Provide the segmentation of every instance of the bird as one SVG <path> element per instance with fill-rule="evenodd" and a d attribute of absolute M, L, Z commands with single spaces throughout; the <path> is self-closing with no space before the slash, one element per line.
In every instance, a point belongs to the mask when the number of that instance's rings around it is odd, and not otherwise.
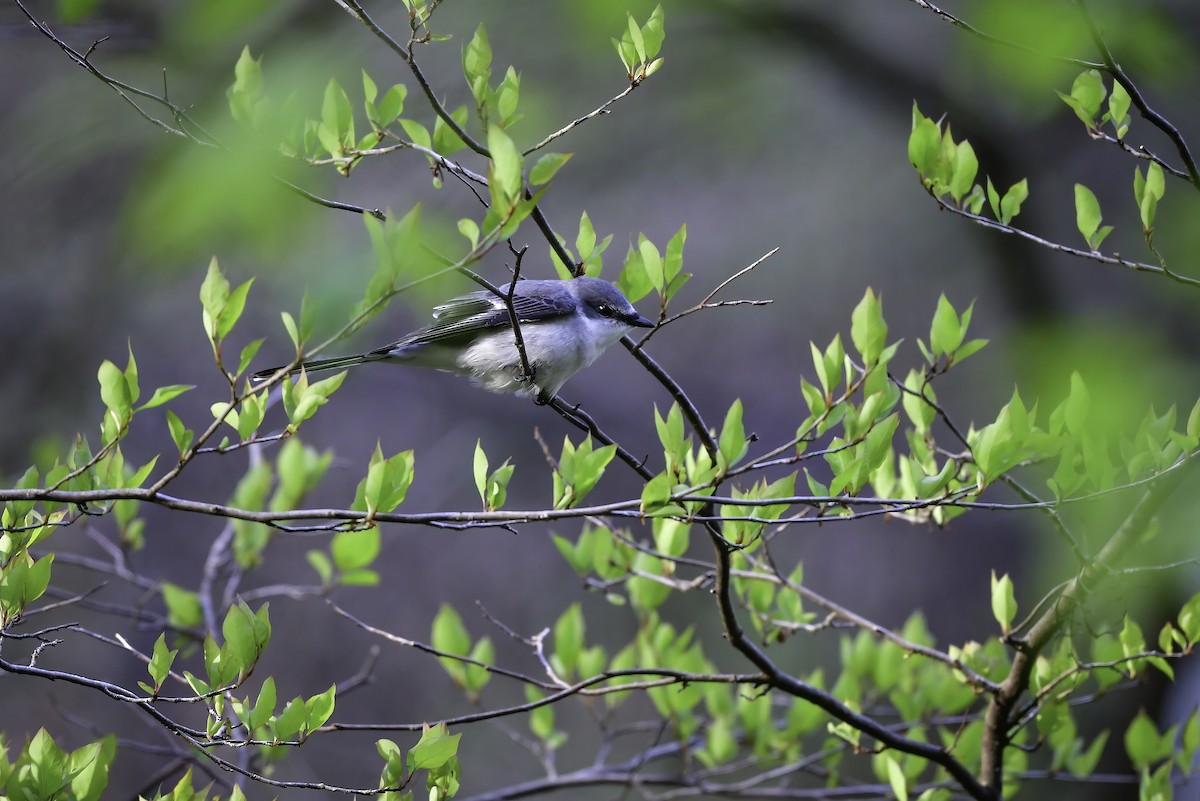
<path fill-rule="evenodd" d="M 434 323 L 366 353 L 304 362 L 290 369 L 289 373 L 335 370 L 372 362 L 383 361 L 430 368 L 465 376 L 486 390 L 534 398 L 539 405 L 549 403 L 572 375 L 593 363 L 607 348 L 635 328 L 653 328 L 655 323 L 639 313 L 617 287 L 605 279 L 583 276 L 570 279 L 524 280 L 516 282 L 511 297 L 531 375 L 526 375 L 516 341 L 505 296 L 484 289 L 455 298 L 433 308 Z M 275 375 L 284 365 L 254 373 L 252 380 L 258 383 Z"/>

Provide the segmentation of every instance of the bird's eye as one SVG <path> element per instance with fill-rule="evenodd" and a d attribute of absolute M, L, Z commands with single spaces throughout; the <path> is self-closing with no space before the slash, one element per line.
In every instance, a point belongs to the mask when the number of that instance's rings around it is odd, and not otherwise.
<path fill-rule="evenodd" d="M 614 313 L 613 309 L 608 304 L 602 303 L 595 306 L 597 313 L 604 317 L 611 317 Z"/>

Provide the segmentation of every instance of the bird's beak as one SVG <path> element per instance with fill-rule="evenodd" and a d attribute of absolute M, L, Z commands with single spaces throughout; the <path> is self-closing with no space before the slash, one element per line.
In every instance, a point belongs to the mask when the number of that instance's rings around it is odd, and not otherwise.
<path fill-rule="evenodd" d="M 625 318 L 624 322 L 632 326 L 647 328 L 655 328 L 655 323 L 639 313 L 635 312 L 632 316 Z"/>

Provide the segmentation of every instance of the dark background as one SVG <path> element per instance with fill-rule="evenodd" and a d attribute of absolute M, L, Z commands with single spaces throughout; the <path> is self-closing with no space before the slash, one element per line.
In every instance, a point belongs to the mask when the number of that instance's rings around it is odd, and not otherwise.
<path fill-rule="evenodd" d="M 650 350 L 717 426 L 734 398 L 744 400 L 746 427 L 767 444 L 789 438 L 805 414 L 798 381 L 811 373 L 808 343 L 848 334 L 850 312 L 868 285 L 883 294 L 891 339 L 905 338 L 897 369 L 916 364 L 939 293 L 975 310 L 973 333 L 993 342 L 938 386 L 940 399 L 961 424 L 990 422 L 1015 386 L 1047 411 L 1065 394 L 1071 369 L 1085 373 L 1096 404 L 1132 427 L 1150 405 L 1189 408 L 1197 393 L 1195 294 L 1163 280 L 1062 256 L 938 212 L 906 160 L 912 101 L 974 144 L 984 173 L 1002 188 L 1028 175 L 1032 194 L 1016 223 L 1051 239 L 1083 246 L 1073 224 L 1072 183 L 1088 184 L 1116 229 L 1105 248 L 1152 262 L 1141 240 L 1130 184 L 1133 159 L 1091 139 L 1053 91 L 1068 91 L 1077 70 L 983 43 L 908 2 L 677 2 L 666 2 L 666 67 L 631 95 L 551 148 L 575 152 L 542 207 L 569 243 L 585 208 L 601 237 L 614 233 L 604 275 L 615 279 L 628 244 L 642 231 L 661 247 L 686 222 L 686 304 L 775 246 L 781 251 L 724 296 L 775 299 L 771 307 L 714 309 L 658 333 Z M 267 336 L 257 368 L 290 356 L 278 310 L 297 311 L 306 291 L 320 310 L 319 336 L 344 322 L 374 266 L 369 242 L 356 216 L 314 206 L 149 125 L 3 4 L 0 20 L 0 331 L 8 355 L 0 401 L 0 470 L 18 476 L 36 452 L 64 445 L 78 429 L 94 439 L 101 408 L 94 371 L 105 357 L 123 365 L 128 342 L 138 358 L 144 391 L 171 382 L 200 385 L 173 406 L 191 428 L 203 428 L 221 388 L 200 323 L 197 288 L 214 253 L 234 282 L 257 276 L 235 344 Z M 226 136 L 224 92 L 243 44 L 263 57 L 268 93 L 304 84 L 313 116 L 329 76 L 358 97 L 361 67 L 383 88 L 398 80 L 410 86 L 405 115 L 433 123 L 407 70 L 332 2 L 105 3 L 83 23 L 54 29 L 76 48 L 110 35 L 93 58 L 103 70 L 133 84 L 169 93 Z M 449 375 L 376 366 L 352 372 L 332 402 L 301 430 L 307 444 L 337 450 L 333 468 L 309 504 L 346 506 L 377 442 L 386 454 L 414 448 L 418 472 L 406 510 L 478 508 L 469 465 L 478 438 L 493 461 L 516 463 L 509 508 L 549 506 L 551 486 L 534 430 L 556 451 L 569 428 L 554 412 L 520 399 L 486 394 Z M 889 627 L 921 608 L 942 645 L 992 636 L 988 574 L 1012 572 L 1024 610 L 1066 574 L 1065 551 L 1039 517 L 974 513 L 943 531 L 896 522 L 792 527 L 783 551 L 803 561 L 810 586 Z M 379 589 L 339 591 L 338 600 L 376 625 L 422 640 L 440 603 L 455 604 L 475 636 L 490 633 L 502 659 L 532 669 L 531 657 L 478 614 L 475 602 L 518 631 L 536 633 L 576 600 L 590 613 L 588 638 L 616 650 L 634 631 L 632 615 L 586 593 L 550 543 L 549 532 L 575 537 L 575 525 L 461 533 L 385 527 Z M 427 75 L 452 107 L 469 98 L 459 67 L 460 45 L 483 20 L 495 51 L 494 74 L 512 62 L 522 74 L 522 121 L 512 133 L 525 146 L 622 90 L 626 78 L 608 39 L 624 25 L 624 6 L 644 20 L 650 3 L 447 2 L 434 24 L 456 40 L 418 51 Z M 1192 3 L 1103 4 L 1097 11 L 1120 61 L 1184 135 L 1197 130 L 1197 11 Z M 317 194 L 403 213 L 418 201 L 434 241 L 453 253 L 457 218 L 482 212 L 456 181 L 434 190 L 422 157 L 401 152 L 341 178 L 328 168 L 291 173 Z M 263 669 L 288 675 L 279 697 L 314 693 L 356 672 L 373 640 L 335 617 L 318 599 L 272 603 L 275 638 Z M 431 659 L 386 647 L 371 688 L 340 698 L 336 720 L 422 721 L 468 710 Z M 10 743 L 45 725 L 69 742 L 89 736 L 65 717 L 153 743 L 159 736 L 114 702 L 9 676 L 0 678 L 0 709 Z M 651 406 L 670 407 L 663 390 L 618 348 L 563 389 L 623 443 L 655 443 Z M 221 522 L 146 509 L 148 546 L 132 560 L 139 572 L 192 586 Z M 1096 58 L 1072 10 L 1024 27 L 996 3 L 956 4 L 969 19 L 1046 51 Z M 465 735 L 466 794 L 536 776 L 540 769 L 497 728 L 476 727 Z M 1101 622 L 1144 614 L 1149 637 L 1198 583 L 1195 566 L 1120 585 Z M 1178 270 L 1192 272 L 1199 232 L 1195 191 L 1171 179 L 1155 242 Z M 287 777 L 372 783 L 375 753 L 346 757 L 374 736 L 349 736 L 285 763 Z M 422 323 L 431 302 L 472 288 L 458 277 L 401 300 L 343 348 L 375 347 Z M 242 453 L 193 466 L 173 489 L 188 498 L 225 500 L 246 463 Z M 1195 669 L 1182 664 L 1177 688 L 1105 702 L 1126 719 L 1142 702 L 1166 725 L 1196 704 Z M 50 660 L 132 684 L 142 669 L 112 648 L 62 645 Z M 324 541 L 277 540 L 253 582 L 314 582 L 303 553 Z M 668 620 L 698 626 L 719 666 L 742 670 L 720 647 L 707 594 L 693 593 L 667 605 Z M 790 670 L 834 663 L 835 635 L 793 639 L 775 655 Z M 132 463 L 173 450 L 161 414 L 145 414 L 124 449 Z M 122 751 L 110 793 L 117 798 L 142 789 L 156 759 Z M 564 708 L 559 717 L 578 718 L 563 769 L 590 761 L 587 716 Z M 1187 508 L 1161 538 L 1164 553 L 1196 552 Z M 546 244 L 528 224 L 526 275 L 551 277 Z M 1168 142 L 1135 113 L 1130 138 L 1176 161 Z M 614 467 L 591 499 L 623 498 L 638 488 Z M 64 587 L 94 588 L 99 577 L 63 566 L 54 574 Z M 56 534 L 58 547 L 93 553 L 82 526 Z M 1102 539 L 1120 515 L 1110 508 L 1079 521 Z M 512 687 L 488 690 L 490 707 L 520 699 Z M 494 253 L 480 268 L 494 279 L 504 274 L 504 254 Z M 1123 770 L 1123 752 L 1114 736 L 1105 769 Z M 379 8 L 379 20 L 399 34 L 404 20 Z M 112 633 L 126 622 L 101 616 L 91 627 Z M 50 3 L 29 3 L 40 19 L 56 20 Z"/>

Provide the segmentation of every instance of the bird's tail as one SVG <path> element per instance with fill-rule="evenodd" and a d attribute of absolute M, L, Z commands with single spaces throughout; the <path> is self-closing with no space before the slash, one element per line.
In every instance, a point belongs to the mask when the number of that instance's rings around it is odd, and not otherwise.
<path fill-rule="evenodd" d="M 386 358 L 386 353 L 371 353 L 303 362 L 290 370 L 288 375 L 297 374 L 302 370 L 308 373 L 335 370 L 381 359 Z M 255 382 L 259 382 L 269 379 L 283 367 L 282 365 L 257 372 L 250 379 Z"/>

